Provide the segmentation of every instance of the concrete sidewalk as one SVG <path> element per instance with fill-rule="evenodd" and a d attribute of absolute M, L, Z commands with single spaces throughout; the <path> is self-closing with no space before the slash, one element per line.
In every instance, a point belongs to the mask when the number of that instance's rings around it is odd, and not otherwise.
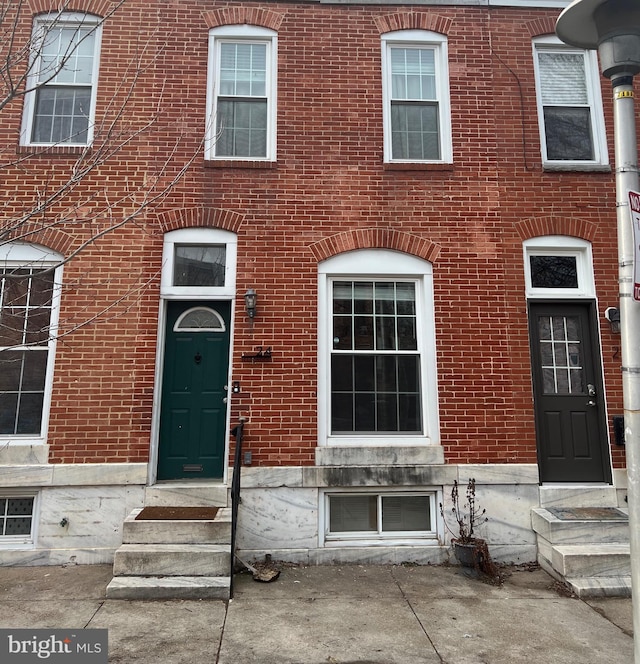
<path fill-rule="evenodd" d="M 104 590 L 112 575 L 112 566 L 101 566 L 0 568 L 0 628 L 107 628 L 109 632 L 109 662 L 152 664 L 212 663 L 223 664 L 409 664 L 439 663 L 456 664 L 514 664 L 528 661 L 537 664 L 624 664 L 633 662 L 632 612 L 630 599 L 579 600 L 559 593 L 552 579 L 540 570 L 529 571 L 514 569 L 502 587 L 491 586 L 469 577 L 457 567 L 371 566 L 303 567 L 285 566 L 278 581 L 258 584 L 248 574 L 237 575 L 235 597 L 229 604 L 213 600 L 133 601 L 105 599 Z"/>

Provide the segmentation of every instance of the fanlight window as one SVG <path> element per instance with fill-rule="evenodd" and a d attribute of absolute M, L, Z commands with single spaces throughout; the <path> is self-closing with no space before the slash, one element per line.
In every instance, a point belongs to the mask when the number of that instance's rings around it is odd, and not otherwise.
<path fill-rule="evenodd" d="M 225 324 L 223 318 L 215 310 L 205 307 L 195 307 L 185 312 L 179 317 L 174 326 L 174 332 L 225 332 Z"/>

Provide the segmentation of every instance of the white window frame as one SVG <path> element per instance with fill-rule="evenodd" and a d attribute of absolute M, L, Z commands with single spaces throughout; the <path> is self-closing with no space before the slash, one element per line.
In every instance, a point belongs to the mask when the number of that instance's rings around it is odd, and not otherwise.
<path fill-rule="evenodd" d="M 54 275 L 49 329 L 50 333 L 47 348 L 47 367 L 45 377 L 40 434 L 0 434 L 0 445 L 5 441 L 10 441 L 12 445 L 41 445 L 45 444 L 47 437 L 52 391 L 59 316 L 63 268 L 60 264 L 64 256 L 42 246 L 18 242 L 10 242 L 0 246 L 0 268 L 5 269 L 35 268 L 42 269 L 55 266 Z M 22 349 L 18 345 L 15 350 Z"/>
<path fill-rule="evenodd" d="M 591 243 L 585 240 L 573 237 L 563 236 L 543 236 L 527 240 L 523 243 L 526 292 L 527 298 L 564 299 L 595 298 L 595 286 Z M 578 283 L 578 288 L 534 288 L 532 284 L 530 262 L 530 256 L 566 256 L 575 257 Z"/>
<path fill-rule="evenodd" d="M 543 166 L 550 169 L 559 170 L 586 170 L 596 167 L 606 167 L 609 163 L 600 78 L 597 54 L 596 50 L 586 50 L 568 46 L 551 34 L 533 39 L 533 52 L 538 120 Z M 538 59 L 538 53 L 545 51 L 550 52 L 580 54 L 584 56 L 586 85 L 592 132 L 594 158 L 590 160 L 553 160 L 548 158 L 547 153 L 546 135 L 544 119 L 544 109 L 542 101 L 542 90 Z"/>
<path fill-rule="evenodd" d="M 383 34 L 381 38 L 382 52 L 384 155 L 384 163 L 430 163 L 441 164 L 452 163 L 453 159 L 450 101 L 447 36 L 435 32 L 422 30 L 402 30 Z M 435 56 L 436 85 L 438 108 L 438 118 L 440 158 L 436 160 L 398 159 L 392 157 L 391 95 L 391 67 L 390 48 L 395 47 L 421 47 L 434 48 Z"/>
<path fill-rule="evenodd" d="M 40 492 L 27 489 L 8 489 L 0 492 L 0 498 L 4 499 L 19 498 L 33 498 L 33 509 L 31 515 L 31 530 L 29 535 L 20 535 L 4 536 L 0 535 L 0 550 L 31 549 L 35 548 L 35 544 L 37 537 L 40 508 Z"/>
<path fill-rule="evenodd" d="M 100 59 L 102 31 L 102 19 L 98 16 L 77 12 L 51 12 L 35 18 L 32 33 L 32 50 L 36 55 L 30 65 L 30 70 L 26 85 L 27 91 L 24 101 L 22 129 L 20 139 L 20 144 L 26 146 L 45 146 L 58 145 L 66 147 L 85 147 L 92 144 L 94 137 L 95 117 Z M 94 35 L 94 50 L 90 108 L 86 142 L 70 141 L 38 143 L 32 140 L 36 98 L 38 89 L 47 87 L 47 83 L 37 84 L 40 59 L 40 50 L 39 45 L 46 31 L 45 25 L 53 26 L 64 25 L 79 27 L 90 26 Z"/>
<path fill-rule="evenodd" d="M 337 255 L 320 263 L 318 279 L 319 315 L 318 362 L 318 446 L 410 446 L 439 444 L 439 431 L 433 288 L 433 271 L 431 263 L 417 257 L 392 250 L 380 249 L 363 249 Z M 331 282 L 351 279 L 410 280 L 416 284 L 417 329 L 418 351 L 420 355 L 422 434 L 393 433 L 331 434 L 331 398 L 330 369 L 333 332 L 332 327 Z"/>
<path fill-rule="evenodd" d="M 258 26 L 246 25 L 234 25 L 214 28 L 209 31 L 209 42 L 207 88 L 207 121 L 205 133 L 205 160 L 260 161 L 276 161 L 277 82 L 277 33 L 272 30 Z M 250 42 L 267 44 L 267 78 L 266 82 L 267 112 L 267 138 L 266 153 L 264 157 L 248 156 L 242 156 L 216 155 L 216 126 L 217 102 L 219 95 L 219 79 L 217 75 L 218 69 L 220 46 L 224 42 Z"/>
<path fill-rule="evenodd" d="M 234 232 L 217 229 L 190 228 L 171 231 L 165 234 L 163 249 L 163 258 L 161 278 L 161 297 L 169 299 L 213 299 L 225 297 L 234 298 L 236 289 L 237 237 Z M 175 252 L 175 246 L 180 244 L 203 245 L 226 245 L 224 286 L 173 286 L 173 279 Z"/>
<path fill-rule="evenodd" d="M 357 546 L 392 546 L 423 545 L 429 543 L 435 545 L 439 544 L 439 536 L 443 531 L 443 523 L 438 507 L 442 500 L 442 490 L 434 487 L 417 487 L 409 489 L 389 489 L 378 487 L 365 488 L 361 487 L 321 489 L 319 503 L 319 534 L 320 546 L 329 548 L 334 547 Z M 404 532 L 396 531 L 384 533 L 380 528 L 379 533 L 362 532 L 361 531 L 330 533 L 330 497 L 349 494 L 364 496 L 375 495 L 379 497 L 410 496 L 423 496 L 428 497 L 432 528 L 428 531 L 410 531 Z M 378 506 L 378 524 L 380 527 L 381 509 L 379 501 Z"/>

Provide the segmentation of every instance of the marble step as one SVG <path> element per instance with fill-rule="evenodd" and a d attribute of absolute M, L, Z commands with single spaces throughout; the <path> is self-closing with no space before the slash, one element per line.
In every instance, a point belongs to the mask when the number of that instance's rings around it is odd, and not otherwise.
<path fill-rule="evenodd" d="M 112 599 L 149 600 L 176 599 L 229 599 L 230 591 L 230 578 L 226 576 L 220 576 L 208 577 L 204 576 L 164 577 L 136 576 L 121 576 L 113 578 L 106 588 L 106 598 Z"/>
<path fill-rule="evenodd" d="M 551 565 L 565 580 L 571 578 L 616 577 L 625 577 L 631 575 L 630 564 L 630 544 L 613 543 L 602 544 L 560 545 L 553 547 Z"/>
<path fill-rule="evenodd" d="M 209 544 L 229 544 L 231 540 L 231 508 L 220 508 L 213 520 L 136 520 L 137 515 L 143 510 L 137 508 L 126 518 L 123 524 L 123 544 L 192 544 L 196 543 Z"/>
<path fill-rule="evenodd" d="M 534 508 L 532 512 L 532 525 L 534 532 L 553 544 L 619 543 L 629 543 L 629 523 L 626 514 L 619 519 L 609 519 L 601 520 L 561 519 L 544 508 Z"/>
<path fill-rule="evenodd" d="M 605 485 L 601 486 L 582 486 L 577 485 L 569 486 L 551 486 L 539 486 L 539 503 L 541 507 L 617 507 L 618 503 L 617 490 L 612 486 Z"/>
<path fill-rule="evenodd" d="M 631 576 L 614 576 L 610 577 L 568 578 L 564 580 L 568 587 L 580 598 L 615 597 L 631 597 L 632 591 L 632 587 Z"/>
<path fill-rule="evenodd" d="M 230 545 L 203 544 L 124 544 L 115 551 L 113 576 L 225 576 L 229 574 L 231 556 L 230 551 Z"/>
<path fill-rule="evenodd" d="M 145 488 L 145 506 L 186 507 L 228 507 L 228 486 L 219 482 L 205 481 L 201 482 L 195 481 L 188 482 L 169 482 L 152 485 Z"/>

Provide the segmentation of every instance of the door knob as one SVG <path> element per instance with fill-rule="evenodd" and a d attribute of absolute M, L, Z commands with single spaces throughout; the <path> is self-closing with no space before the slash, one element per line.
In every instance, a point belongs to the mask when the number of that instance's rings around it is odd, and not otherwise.
<path fill-rule="evenodd" d="M 199 365 L 201 363 L 202 359 L 202 357 L 200 353 L 198 351 L 194 357 L 194 361 L 196 365 Z"/>

